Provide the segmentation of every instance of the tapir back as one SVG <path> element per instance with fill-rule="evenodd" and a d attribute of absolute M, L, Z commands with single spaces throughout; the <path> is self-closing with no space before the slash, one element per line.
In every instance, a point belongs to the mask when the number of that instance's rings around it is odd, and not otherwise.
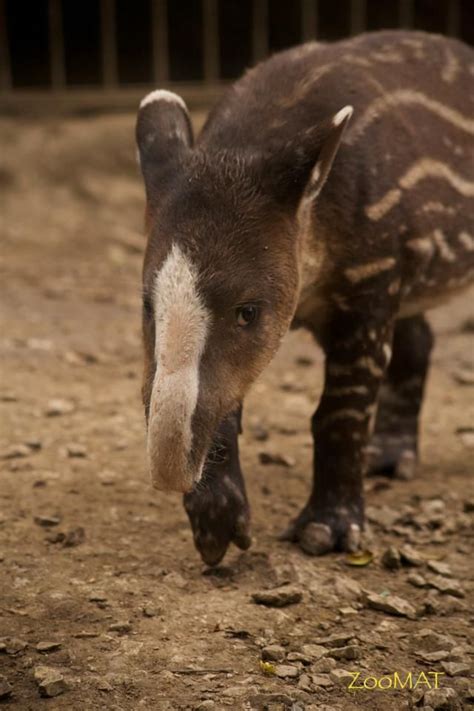
<path fill-rule="evenodd" d="M 418 310 L 423 299 L 428 306 L 440 293 L 458 289 L 468 281 L 474 266 L 474 51 L 456 40 L 414 32 L 379 32 L 332 44 L 311 43 L 279 54 L 248 72 L 228 93 L 209 118 L 199 141 L 206 146 L 246 151 L 270 152 L 300 136 L 348 103 L 354 106 L 354 115 L 316 209 L 316 221 L 337 256 L 337 263 L 350 264 L 358 254 L 397 257 L 402 283 L 402 311 Z"/>

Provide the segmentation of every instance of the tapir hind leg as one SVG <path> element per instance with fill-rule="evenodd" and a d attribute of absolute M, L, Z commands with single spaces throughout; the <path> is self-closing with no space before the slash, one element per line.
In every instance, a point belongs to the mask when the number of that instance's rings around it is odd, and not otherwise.
<path fill-rule="evenodd" d="M 407 479 L 413 476 L 417 461 L 418 449 L 418 420 L 421 407 L 430 354 L 433 344 L 433 338 L 431 330 L 423 315 L 418 315 L 413 317 L 402 319 L 395 323 L 392 358 L 379 393 L 379 402 L 373 437 L 367 450 L 368 460 L 368 472 L 372 474 L 386 474 Z"/>
<path fill-rule="evenodd" d="M 223 421 L 217 431 L 214 445 L 211 449 L 205 468 L 202 479 L 193 490 L 184 496 L 184 505 L 192 527 L 195 545 L 206 565 L 216 565 L 222 560 L 231 541 L 244 551 L 251 545 L 250 528 L 250 511 L 239 460 L 238 437 L 241 430 L 241 408 Z"/>

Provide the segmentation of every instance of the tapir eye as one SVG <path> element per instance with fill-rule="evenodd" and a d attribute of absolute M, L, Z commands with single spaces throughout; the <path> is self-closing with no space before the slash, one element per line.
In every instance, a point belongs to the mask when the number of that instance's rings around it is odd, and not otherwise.
<path fill-rule="evenodd" d="M 248 326 L 253 323 L 256 319 L 259 311 L 257 306 L 253 304 L 246 304 L 239 306 L 236 310 L 236 315 L 237 325 L 240 327 L 244 327 Z"/>

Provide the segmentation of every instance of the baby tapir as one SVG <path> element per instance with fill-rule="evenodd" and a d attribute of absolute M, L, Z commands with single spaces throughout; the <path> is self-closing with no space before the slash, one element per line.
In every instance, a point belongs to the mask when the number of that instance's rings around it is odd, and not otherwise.
<path fill-rule="evenodd" d="M 243 399 L 250 386 L 273 357 L 289 327 L 305 327 L 311 331 L 325 352 L 325 380 L 322 396 L 311 423 L 315 443 L 313 487 L 307 504 L 285 534 L 312 555 L 357 548 L 364 521 L 362 476 L 365 469 L 410 477 L 416 463 L 418 418 L 433 337 L 422 313 L 466 286 L 474 268 L 474 51 L 457 41 L 415 32 L 380 32 L 330 44 L 311 43 L 276 55 L 245 74 L 228 92 L 212 112 L 196 141 L 183 99 L 167 91 L 154 91 L 142 100 L 136 125 L 139 157 L 146 188 L 146 226 L 148 238 L 143 271 L 144 400 L 147 422 L 147 450 L 154 487 L 182 492 L 198 550 L 206 563 L 217 564 L 231 541 L 244 549 L 250 545 L 249 508 L 239 461 L 238 444 Z"/>

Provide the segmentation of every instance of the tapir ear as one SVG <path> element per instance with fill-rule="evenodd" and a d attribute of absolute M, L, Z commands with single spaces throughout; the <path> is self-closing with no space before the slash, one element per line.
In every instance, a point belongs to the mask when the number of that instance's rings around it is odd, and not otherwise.
<path fill-rule="evenodd" d="M 348 105 L 343 108 L 334 115 L 323 121 L 302 135 L 298 135 L 278 152 L 271 161 L 272 182 L 279 200 L 290 202 L 296 208 L 300 205 L 309 205 L 317 198 L 329 174 L 340 144 L 344 131 L 353 112 L 353 107 Z"/>
<path fill-rule="evenodd" d="M 193 133 L 189 114 L 185 103 L 182 98 L 171 92 L 164 90 L 157 90 L 148 94 L 141 102 L 138 113 L 136 125 L 136 138 L 138 149 L 138 154 L 148 196 L 163 187 L 164 182 L 174 173 L 180 169 L 180 165 L 193 145 Z"/>

